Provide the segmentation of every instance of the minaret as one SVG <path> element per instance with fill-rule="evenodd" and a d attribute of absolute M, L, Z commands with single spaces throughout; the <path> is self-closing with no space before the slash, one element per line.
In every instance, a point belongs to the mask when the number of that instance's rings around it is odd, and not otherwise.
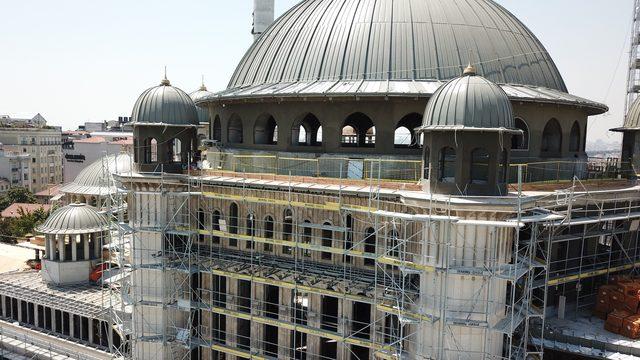
<path fill-rule="evenodd" d="M 254 40 L 257 40 L 261 35 L 271 24 L 274 20 L 274 0 L 254 0 L 253 23 L 252 32 L 251 32 L 254 36 Z"/>

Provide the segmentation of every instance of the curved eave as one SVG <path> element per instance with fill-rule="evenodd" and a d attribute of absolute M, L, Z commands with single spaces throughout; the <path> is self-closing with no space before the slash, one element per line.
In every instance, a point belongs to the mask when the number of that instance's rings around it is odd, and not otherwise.
<path fill-rule="evenodd" d="M 65 185 L 60 188 L 60 192 L 67 194 L 78 194 L 82 195 L 103 196 L 114 194 L 118 191 L 115 187 L 109 187 L 107 186 L 103 187 L 93 186 L 79 185 L 74 183 L 70 183 Z"/>
<path fill-rule="evenodd" d="M 198 127 L 201 125 L 199 124 L 180 124 L 158 123 L 157 123 L 135 122 L 137 123 L 127 123 L 130 125 L 134 127 L 139 126 L 150 126 L 169 127 Z"/>
<path fill-rule="evenodd" d="M 307 99 L 368 98 L 421 98 L 428 99 L 445 82 L 435 81 L 387 81 L 359 80 L 357 81 L 326 81 L 267 84 L 249 87 L 228 89 L 203 98 L 197 101 L 197 105 L 216 103 L 221 104 L 239 102 L 249 102 L 278 101 L 288 99 Z M 566 105 L 585 108 L 590 115 L 600 115 L 610 110 L 606 105 L 553 89 L 523 85 L 507 84 L 500 84 L 502 88 L 512 101 Z"/>
<path fill-rule="evenodd" d="M 522 134 L 522 130 L 518 129 L 498 128 L 471 127 L 462 125 L 436 125 L 434 126 L 423 126 L 416 129 L 419 132 L 437 132 L 441 131 L 472 132 L 493 132 L 509 134 Z"/>
<path fill-rule="evenodd" d="M 52 229 L 40 227 L 36 228 L 36 231 L 43 234 L 52 235 L 79 235 L 107 231 L 111 230 L 116 229 L 115 225 L 105 225 L 105 226 L 89 228 L 81 229 L 74 229 L 64 230 Z"/>

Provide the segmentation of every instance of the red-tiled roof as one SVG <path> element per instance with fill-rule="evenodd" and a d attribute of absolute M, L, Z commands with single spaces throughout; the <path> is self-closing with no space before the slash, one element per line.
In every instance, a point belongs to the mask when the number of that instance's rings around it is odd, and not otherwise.
<path fill-rule="evenodd" d="M 37 196 L 46 197 L 52 197 L 58 195 L 60 192 L 60 186 L 62 185 L 55 185 L 34 194 Z"/>
<path fill-rule="evenodd" d="M 133 145 L 133 139 L 131 138 L 126 138 L 128 139 L 123 139 L 115 141 L 110 142 L 110 144 L 117 145 Z"/>
<path fill-rule="evenodd" d="M 25 213 L 32 213 L 39 209 L 43 209 L 48 212 L 51 208 L 51 205 L 43 204 L 32 204 L 18 203 L 14 203 L 4 210 L 0 215 L 3 218 L 14 218 L 21 217 L 19 208 Z"/>
<path fill-rule="evenodd" d="M 82 139 L 74 140 L 74 143 L 103 143 L 106 141 L 105 138 L 101 137 L 89 137 L 91 138 L 86 138 Z"/>

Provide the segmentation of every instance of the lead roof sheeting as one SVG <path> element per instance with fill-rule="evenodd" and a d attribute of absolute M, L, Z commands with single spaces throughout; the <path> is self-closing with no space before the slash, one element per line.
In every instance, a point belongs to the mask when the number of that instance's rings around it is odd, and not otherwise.
<path fill-rule="evenodd" d="M 268 83 L 297 82 L 310 82 L 319 80 L 364 79 L 392 80 L 425 79 L 446 81 L 459 75 L 470 59 L 477 64 L 479 74 L 495 82 L 542 86 L 566 92 L 566 87 L 558 70 L 544 47 L 518 19 L 499 5 L 489 0 L 306 0 L 293 7 L 272 24 L 246 53 L 232 77 L 228 88 L 238 88 Z"/>

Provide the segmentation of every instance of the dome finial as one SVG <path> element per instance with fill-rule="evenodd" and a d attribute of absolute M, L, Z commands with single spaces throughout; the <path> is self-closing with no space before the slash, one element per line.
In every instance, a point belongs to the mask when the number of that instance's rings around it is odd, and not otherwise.
<path fill-rule="evenodd" d="M 477 74 L 475 66 L 472 65 L 472 60 L 473 52 L 470 48 L 469 50 L 469 61 L 468 66 L 464 69 L 463 74 L 463 75 L 467 75 L 472 76 Z"/>
<path fill-rule="evenodd" d="M 170 84 L 170 82 L 167 77 L 167 68 L 165 64 L 164 71 L 164 79 L 161 81 L 161 85 L 165 86 L 169 86 Z"/>
<path fill-rule="evenodd" d="M 201 87 L 200 85 L 199 91 L 207 91 L 207 89 L 204 83 L 204 75 L 202 75 L 201 78 L 202 78 L 201 83 Z"/>

